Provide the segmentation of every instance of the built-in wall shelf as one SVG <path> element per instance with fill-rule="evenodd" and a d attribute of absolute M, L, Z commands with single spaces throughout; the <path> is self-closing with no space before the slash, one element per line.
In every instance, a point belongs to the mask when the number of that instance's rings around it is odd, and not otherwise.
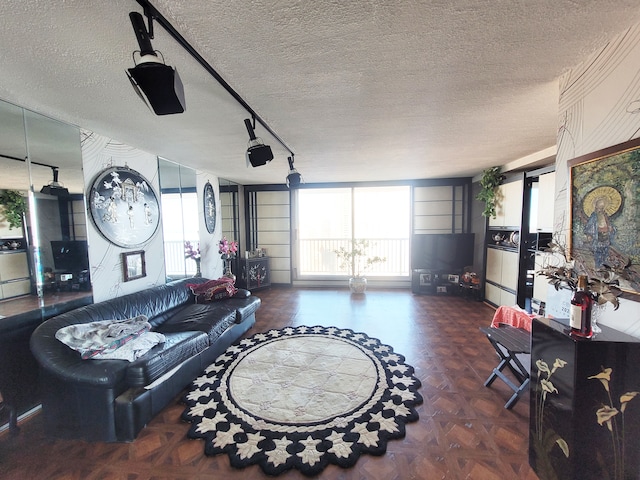
<path fill-rule="evenodd" d="M 535 232 L 528 235 L 528 236 L 526 245 L 527 249 L 533 252 L 544 252 L 548 248 L 549 244 L 552 240 L 553 234 L 550 232 Z"/>
<path fill-rule="evenodd" d="M 490 227 L 487 234 L 486 243 L 487 248 L 497 248 L 517 251 L 520 243 L 520 233 L 519 228 L 498 228 Z"/>

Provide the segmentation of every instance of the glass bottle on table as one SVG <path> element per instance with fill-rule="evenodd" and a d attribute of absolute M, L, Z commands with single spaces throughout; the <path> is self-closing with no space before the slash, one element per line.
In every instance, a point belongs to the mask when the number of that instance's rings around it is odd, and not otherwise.
<path fill-rule="evenodd" d="M 588 289 L 588 279 L 586 275 L 579 275 L 578 280 L 577 289 L 574 293 L 571 299 L 570 314 L 570 326 L 571 328 L 570 335 L 581 338 L 591 338 L 593 334 L 591 324 L 591 316 L 593 303 L 593 299 Z"/>

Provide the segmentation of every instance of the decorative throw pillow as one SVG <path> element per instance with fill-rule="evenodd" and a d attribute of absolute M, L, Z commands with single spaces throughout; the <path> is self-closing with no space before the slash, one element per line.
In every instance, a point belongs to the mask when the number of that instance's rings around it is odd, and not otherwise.
<path fill-rule="evenodd" d="M 190 288 L 195 297 L 195 302 L 200 304 L 229 298 L 235 295 L 238 291 L 234 284 L 234 279 L 227 277 L 222 277 L 216 280 L 211 280 L 202 284 L 187 284 L 187 287 Z"/>

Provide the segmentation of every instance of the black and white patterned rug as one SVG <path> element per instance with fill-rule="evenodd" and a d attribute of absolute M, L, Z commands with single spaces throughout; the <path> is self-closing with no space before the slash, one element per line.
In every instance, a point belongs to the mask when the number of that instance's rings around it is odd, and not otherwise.
<path fill-rule="evenodd" d="M 192 423 L 188 435 L 192 438 L 204 438 L 206 455 L 228 454 L 232 465 L 239 468 L 257 463 L 270 476 L 295 468 L 307 475 L 319 474 L 330 462 L 345 468 L 353 466 L 362 452 L 377 455 L 384 454 L 388 440 L 405 437 L 405 423 L 418 421 L 418 415 L 414 408 L 423 401 L 418 391 L 421 382 L 413 376 L 414 369 L 404 363 L 404 358 L 378 340 L 348 329 L 299 326 L 259 333 L 230 347 L 194 381 L 189 392 L 183 399 L 188 406 L 182 415 L 185 420 Z"/>

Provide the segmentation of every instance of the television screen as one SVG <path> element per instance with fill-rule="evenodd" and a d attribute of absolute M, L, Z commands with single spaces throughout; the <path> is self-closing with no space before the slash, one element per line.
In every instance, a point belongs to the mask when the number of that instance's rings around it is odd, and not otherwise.
<path fill-rule="evenodd" d="M 456 272 L 461 271 L 466 266 L 473 264 L 474 242 L 475 235 L 472 233 L 465 234 L 417 234 L 412 237 L 412 269 L 426 269 L 445 272 Z"/>
<path fill-rule="evenodd" d="M 70 272 L 79 272 L 84 270 L 88 270 L 89 266 L 88 255 L 88 247 L 86 241 L 51 241 L 51 245 L 54 262 L 54 268 L 57 270 L 62 270 Z"/>

